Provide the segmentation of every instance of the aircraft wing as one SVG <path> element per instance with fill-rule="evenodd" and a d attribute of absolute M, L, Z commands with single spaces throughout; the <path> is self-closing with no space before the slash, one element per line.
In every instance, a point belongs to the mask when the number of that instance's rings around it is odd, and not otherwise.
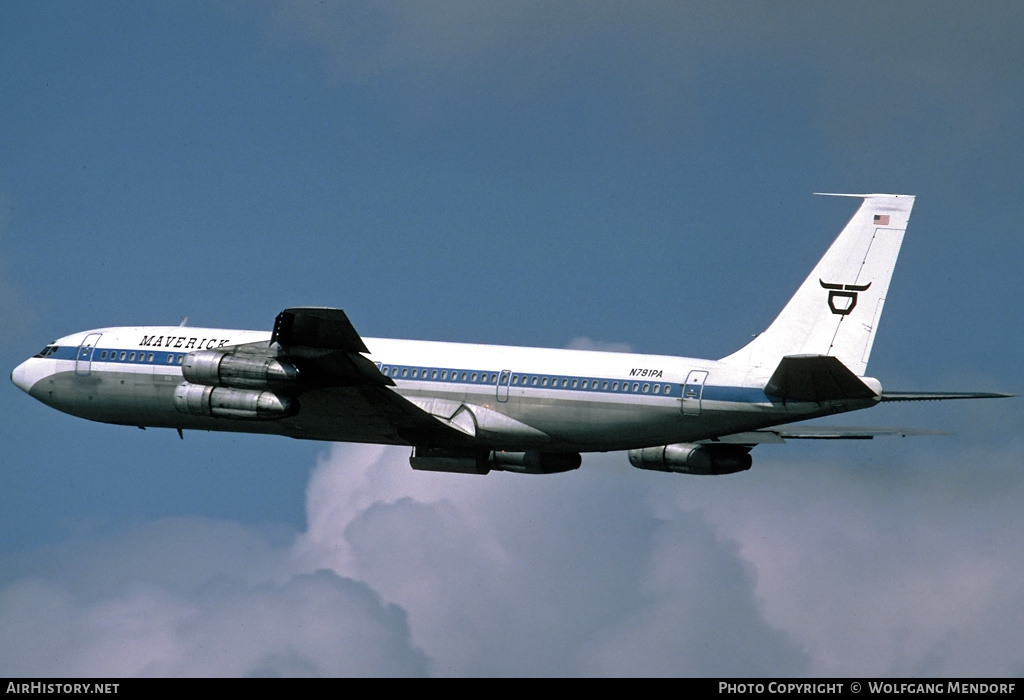
<path fill-rule="evenodd" d="M 281 312 L 276 318 L 270 344 L 277 344 L 288 357 L 301 358 L 307 381 L 324 386 L 394 385 L 393 380 L 383 375 L 373 363 L 362 354 L 369 351 L 342 309 L 320 308 L 289 308 Z"/>
<path fill-rule="evenodd" d="M 336 437 L 340 425 L 350 431 L 349 440 L 370 442 L 457 445 L 466 442 L 468 432 L 414 404 L 393 391 L 394 381 L 385 375 L 363 354 L 369 351 L 342 309 L 322 308 L 287 308 L 276 317 L 270 344 L 279 346 L 279 354 L 295 362 L 301 369 L 300 413 L 296 422 L 297 437 L 315 437 L 319 430 Z"/>

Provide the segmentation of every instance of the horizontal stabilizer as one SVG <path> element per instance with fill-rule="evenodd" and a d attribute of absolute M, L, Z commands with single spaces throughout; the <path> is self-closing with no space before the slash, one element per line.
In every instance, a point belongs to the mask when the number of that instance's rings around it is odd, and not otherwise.
<path fill-rule="evenodd" d="M 910 401 L 927 401 L 973 399 L 1010 398 L 1014 394 L 979 392 L 906 392 L 884 391 L 879 400 L 885 402 Z"/>
<path fill-rule="evenodd" d="M 882 436 L 897 436 L 901 437 L 927 435 L 940 435 L 947 434 L 938 431 L 904 428 L 877 428 L 822 426 L 796 426 L 787 428 L 766 429 L 728 435 L 709 441 L 702 441 L 702 443 L 716 443 L 748 445 L 769 444 L 781 444 L 787 440 L 804 439 L 833 440 L 866 440 Z"/>
<path fill-rule="evenodd" d="M 822 402 L 846 399 L 873 399 L 877 394 L 836 357 L 820 355 L 784 356 L 763 390 L 767 395 L 787 401 Z"/>
<path fill-rule="evenodd" d="M 875 428 L 853 427 L 819 426 L 803 426 L 771 431 L 786 439 L 870 439 L 883 436 L 896 436 L 900 437 L 930 435 L 942 435 L 947 434 L 940 431 L 906 428 Z"/>

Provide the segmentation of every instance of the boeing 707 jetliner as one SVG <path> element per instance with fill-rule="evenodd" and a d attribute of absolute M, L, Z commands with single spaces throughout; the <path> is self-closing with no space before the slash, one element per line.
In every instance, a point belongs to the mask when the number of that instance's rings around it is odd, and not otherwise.
<path fill-rule="evenodd" d="M 637 468 L 696 474 L 725 474 L 749 469 L 754 445 L 794 438 L 867 438 L 884 431 L 785 426 L 808 419 L 867 408 L 882 402 L 999 397 L 1003 394 L 885 392 L 878 380 L 864 375 L 894 267 L 914 201 L 913 195 L 863 194 L 861 206 L 773 323 L 743 348 L 719 360 L 618 353 L 362 338 L 341 309 L 289 307 L 277 316 L 272 332 L 159 326 L 103 328 L 76 333 L 56 340 L 12 371 L 12 382 L 41 402 L 75 416 L 120 425 L 278 434 L 302 439 L 406 445 L 412 447 L 411 464 L 415 469 L 485 474 L 492 470 L 553 474 L 578 468 L 584 452 L 629 450 L 629 461 Z"/>

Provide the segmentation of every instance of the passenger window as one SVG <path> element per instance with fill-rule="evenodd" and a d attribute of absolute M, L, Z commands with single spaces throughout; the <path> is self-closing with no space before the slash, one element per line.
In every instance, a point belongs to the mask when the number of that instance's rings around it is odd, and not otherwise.
<path fill-rule="evenodd" d="M 403 368 L 402 371 L 401 376 L 404 378 L 408 376 L 408 368 Z"/>
<path fill-rule="evenodd" d="M 126 357 L 126 353 L 125 351 L 121 351 L 119 357 L 120 360 L 124 361 Z"/>
<path fill-rule="evenodd" d="M 642 390 L 644 394 L 645 393 L 648 393 L 649 389 L 649 384 L 644 383 Z"/>
<path fill-rule="evenodd" d="M 572 382 L 572 388 L 576 389 L 578 380 L 577 379 L 573 379 Z"/>
<path fill-rule="evenodd" d="M 128 361 L 134 361 L 136 353 L 135 352 L 132 352 L 129 354 Z"/>
<path fill-rule="evenodd" d="M 149 352 L 147 360 L 148 362 L 152 362 L 154 359 L 154 354 Z"/>
<path fill-rule="evenodd" d="M 563 388 L 567 386 L 568 386 L 568 380 L 564 378 L 561 381 L 561 385 Z"/>
<path fill-rule="evenodd" d="M 618 389 L 618 383 L 617 381 L 612 383 L 612 391 L 617 391 Z"/>
<path fill-rule="evenodd" d="M 430 375 L 431 379 L 436 379 L 438 376 L 438 374 L 437 370 L 433 370 Z"/>

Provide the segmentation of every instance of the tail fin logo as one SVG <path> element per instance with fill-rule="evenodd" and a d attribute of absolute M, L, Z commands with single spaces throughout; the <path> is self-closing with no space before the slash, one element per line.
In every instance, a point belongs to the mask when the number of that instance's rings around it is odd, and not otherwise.
<path fill-rule="evenodd" d="M 866 285 L 860 285 L 827 283 L 819 279 L 822 288 L 829 290 L 828 299 L 828 305 L 832 313 L 838 315 L 847 315 L 851 313 L 857 305 L 858 293 L 865 291 L 871 286 L 871 282 Z"/>

